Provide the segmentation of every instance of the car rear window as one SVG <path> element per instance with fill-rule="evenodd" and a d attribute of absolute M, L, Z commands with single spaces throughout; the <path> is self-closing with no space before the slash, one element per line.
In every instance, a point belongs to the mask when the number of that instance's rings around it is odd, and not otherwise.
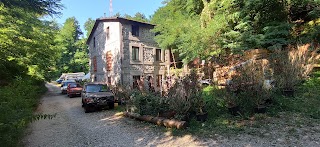
<path fill-rule="evenodd" d="M 77 87 L 78 84 L 74 83 L 70 83 L 70 87 L 75 88 L 73 87 Z"/>
<path fill-rule="evenodd" d="M 95 92 L 109 92 L 110 90 L 108 86 L 107 85 L 103 85 L 99 84 L 95 85 L 91 84 L 93 85 L 87 85 L 86 88 L 86 92 L 90 93 Z"/>

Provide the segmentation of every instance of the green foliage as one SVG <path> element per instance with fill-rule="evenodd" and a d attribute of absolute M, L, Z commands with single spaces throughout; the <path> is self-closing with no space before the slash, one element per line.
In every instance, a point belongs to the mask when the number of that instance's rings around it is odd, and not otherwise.
<path fill-rule="evenodd" d="M 95 23 L 95 20 L 91 19 L 93 18 L 90 18 L 85 22 L 84 26 L 85 30 L 87 33 L 86 32 L 86 37 L 84 38 L 88 38 L 92 30 Z"/>
<path fill-rule="evenodd" d="M 54 14 L 54 13 L 49 12 L 55 9 L 53 4 L 49 4 L 51 8 L 37 8 L 38 4 L 47 2 L 50 3 L 54 2 L 54 0 L 46 1 L 41 1 L 33 0 L 35 1 L 22 2 L 27 5 L 24 7 L 16 1 L 4 1 L 0 3 L 0 44 L 1 48 L 0 55 L 0 65 L 1 69 L 12 69 L 13 66 L 22 67 L 20 73 L 7 73 L 7 70 L 1 70 L 0 74 L 6 76 L 2 78 L 10 80 L 14 77 L 9 75 L 19 74 L 17 75 L 28 74 L 43 78 L 50 69 L 54 62 L 57 52 L 56 48 L 53 48 L 54 42 L 53 43 L 54 37 L 57 31 L 57 26 L 55 22 L 42 21 L 40 17 L 47 13 Z M 28 7 L 34 5 L 34 8 Z M 34 72 L 30 72 L 33 68 Z"/>
<path fill-rule="evenodd" d="M 85 45 L 86 38 L 80 39 L 80 35 L 82 35 L 78 22 L 75 17 L 72 17 L 67 19 L 57 35 L 56 34 L 55 43 L 58 45 L 54 46 L 60 51 L 60 57 L 55 60 L 57 60 L 56 71 L 57 75 L 60 75 L 61 73 L 74 72 L 85 72 L 89 69 L 88 61 L 89 63 L 87 46 Z M 89 19 L 86 23 L 86 28 L 88 29 L 91 27 L 92 23 Z"/>
<path fill-rule="evenodd" d="M 274 104 L 270 109 L 270 113 L 272 114 L 276 114 L 279 112 L 289 112 L 300 113 L 305 116 L 317 119 L 320 119 L 320 111 L 319 107 L 320 103 L 320 97 L 319 99 L 320 89 L 319 91 L 320 85 L 320 81 L 317 77 L 313 77 L 301 85 L 300 84 L 295 92 L 296 93 L 294 98 L 290 97 L 285 97 L 281 95 L 281 92 L 276 93 L 274 97 Z"/>
<path fill-rule="evenodd" d="M 122 15 L 119 13 L 115 14 L 114 17 L 122 17 L 124 18 L 133 20 L 141 22 L 148 22 L 146 23 L 150 22 L 149 18 L 148 18 L 142 13 L 138 12 L 133 16 L 126 14 Z"/>
<path fill-rule="evenodd" d="M 40 115 L 34 116 L 33 113 L 38 104 L 39 97 L 46 91 L 46 89 L 42 80 L 38 80 L 27 77 L 18 77 L 9 85 L 4 87 L 0 87 L 0 111 L 2 112 L 0 115 L 0 142 L 2 146 L 16 146 L 24 130 L 31 121 L 37 120 L 41 118 L 50 117 L 51 119 L 51 115 Z"/>
<path fill-rule="evenodd" d="M 130 109 L 134 111 L 131 111 L 139 114 L 142 115 L 147 115 L 158 116 L 159 112 L 163 112 L 168 110 L 168 105 L 166 99 L 156 95 L 153 93 L 142 93 L 138 91 L 135 92 L 134 91 L 129 101 L 130 105 L 131 103 L 131 107 Z"/>
<path fill-rule="evenodd" d="M 245 1 L 241 0 L 183 0 L 172 0 L 164 2 L 166 5 L 158 9 L 152 18 L 151 22 L 158 25 L 152 30 L 160 34 L 155 37 L 161 48 L 170 48 L 175 52 L 180 53 L 180 57 L 184 58 L 184 64 L 198 57 L 204 59 L 208 57 L 228 53 L 230 49 L 234 53 L 241 53 L 246 50 L 260 48 L 272 50 L 284 48 L 290 44 L 299 42 L 309 43 L 315 41 L 319 41 L 319 17 L 320 12 L 319 10 L 320 2 L 312 0 L 249 0 Z"/>

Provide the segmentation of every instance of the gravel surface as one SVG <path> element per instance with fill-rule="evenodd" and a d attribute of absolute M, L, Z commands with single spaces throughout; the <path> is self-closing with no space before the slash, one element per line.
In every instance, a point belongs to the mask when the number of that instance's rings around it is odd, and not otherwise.
<path fill-rule="evenodd" d="M 107 110 L 91 113 L 85 113 L 81 105 L 81 97 L 69 98 L 65 95 L 60 95 L 60 89 L 53 84 L 46 84 L 49 90 L 45 96 L 43 97 L 36 113 L 51 114 L 56 114 L 56 117 L 51 120 L 40 120 L 32 123 L 26 132 L 26 136 L 22 141 L 22 145 L 33 147 L 51 146 L 64 147 L 75 146 L 79 147 L 86 146 L 124 146 L 128 147 L 135 146 L 162 146 L 166 147 L 173 146 L 179 146 L 183 147 L 190 146 L 244 146 L 248 147 L 259 146 L 320 146 L 320 129 L 319 124 L 311 124 L 296 126 L 291 126 L 285 123 L 281 125 L 272 125 L 266 129 L 259 129 L 259 133 L 248 133 L 235 136 L 228 136 L 215 134 L 206 138 L 200 138 L 190 135 L 172 136 L 170 132 L 162 131 L 165 129 L 156 129 L 150 125 L 145 125 L 137 121 L 117 115 L 115 111 Z"/>

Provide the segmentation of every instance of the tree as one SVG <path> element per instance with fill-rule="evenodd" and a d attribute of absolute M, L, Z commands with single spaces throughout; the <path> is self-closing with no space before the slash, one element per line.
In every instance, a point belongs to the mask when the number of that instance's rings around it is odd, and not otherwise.
<path fill-rule="evenodd" d="M 56 10 L 61 8 L 60 0 L 37 0 L 23 1 L 23 2 L 16 0 L 4 0 L 0 2 L 0 44 L 1 48 L 0 53 L 0 74 L 2 75 L 2 79 L 9 80 L 18 75 L 25 75 L 27 74 L 42 78 L 47 74 L 53 64 L 53 60 L 57 52 L 53 47 L 54 43 L 52 40 L 56 33 L 56 23 L 40 20 L 40 17 L 47 15 L 54 15 L 60 13 Z"/>
<path fill-rule="evenodd" d="M 86 34 L 86 38 L 89 37 L 90 34 L 95 23 L 95 22 L 96 21 L 91 18 L 90 18 L 85 22 L 84 26 L 85 30 L 87 33 Z"/>
<path fill-rule="evenodd" d="M 79 72 L 75 69 L 80 69 L 74 66 L 81 66 L 79 65 L 71 65 L 71 61 L 73 60 L 75 54 L 78 50 L 82 50 L 83 46 L 77 41 L 81 40 L 79 38 L 82 33 L 79 27 L 78 21 L 77 21 L 75 17 L 72 17 L 67 19 L 66 20 L 63 26 L 60 30 L 58 35 L 56 37 L 55 41 L 57 44 L 57 48 L 59 48 L 60 52 L 60 57 L 62 58 L 58 58 L 57 65 L 58 70 L 59 68 L 59 72 Z"/>
<path fill-rule="evenodd" d="M 138 12 L 133 16 L 127 14 L 121 15 L 119 14 L 121 13 L 117 13 L 116 16 L 119 17 L 123 17 L 124 18 L 133 20 L 143 22 L 150 22 L 150 20 L 142 13 Z"/>
<path fill-rule="evenodd" d="M 230 53 L 240 53 L 248 49 L 263 48 L 271 50 L 284 48 L 290 44 L 294 43 L 318 41 L 320 32 L 319 20 L 320 8 L 320 2 L 313 0 L 218 0 L 169 0 L 164 2 L 166 5 L 158 9 L 152 18 L 151 22 L 157 25 L 153 31 L 159 34 L 155 38 L 161 47 L 172 49 L 176 52 L 180 53 L 180 57 L 184 58 L 185 63 L 192 60 L 196 57 L 205 58 L 215 55 Z"/>

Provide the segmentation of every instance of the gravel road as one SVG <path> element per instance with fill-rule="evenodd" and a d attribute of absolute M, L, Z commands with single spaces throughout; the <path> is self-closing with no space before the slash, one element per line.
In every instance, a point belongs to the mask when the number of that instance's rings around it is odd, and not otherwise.
<path fill-rule="evenodd" d="M 36 113 L 51 114 L 56 114 L 56 117 L 51 120 L 40 120 L 35 122 L 30 125 L 26 132 L 26 136 L 22 141 L 22 145 L 29 147 L 41 147 L 45 146 L 54 147 L 69 147 L 78 146 L 76 147 L 101 146 L 105 147 L 112 146 L 120 147 L 123 146 L 127 147 L 136 146 L 162 146 L 166 147 L 177 146 L 185 147 L 194 146 L 244 146 L 248 147 L 263 146 L 320 146 L 320 129 L 319 124 L 308 125 L 308 127 L 294 128 L 294 133 L 288 124 L 270 126 L 270 130 L 259 129 L 263 132 L 259 135 L 255 134 L 242 134 L 235 136 L 215 135 L 200 139 L 191 135 L 172 136 L 170 132 L 166 132 L 161 129 L 155 129 L 147 125 L 144 125 L 137 121 L 117 115 L 115 111 L 107 110 L 91 113 L 85 113 L 81 105 L 81 98 L 69 98 L 65 95 L 60 95 L 60 89 L 53 84 L 46 84 L 49 90 L 42 99 Z"/>
<path fill-rule="evenodd" d="M 52 84 L 46 84 L 49 90 L 46 95 L 42 99 L 38 109 L 36 113 L 51 114 L 56 114 L 56 117 L 51 120 L 43 120 L 37 121 L 31 124 L 27 131 L 27 136 L 23 139 L 23 145 L 32 147 L 45 146 L 57 146 L 61 147 L 76 146 L 124 146 L 128 147 L 133 146 L 198 146 L 200 145 L 195 139 L 188 135 L 180 137 L 173 137 L 169 134 L 165 132 L 156 132 L 145 126 L 135 126 L 140 124 L 136 121 L 116 115 L 115 111 L 106 110 L 92 113 L 85 113 L 81 105 L 81 97 L 69 98 L 65 95 L 61 95 L 59 87 Z"/>

